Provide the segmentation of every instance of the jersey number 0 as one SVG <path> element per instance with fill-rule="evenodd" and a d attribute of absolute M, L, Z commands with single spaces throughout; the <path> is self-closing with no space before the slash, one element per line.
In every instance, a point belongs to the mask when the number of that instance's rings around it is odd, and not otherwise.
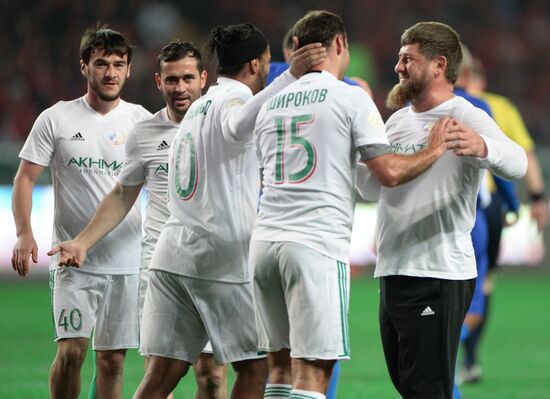
<path fill-rule="evenodd" d="M 193 137 L 191 133 L 187 133 L 177 145 L 175 153 L 175 176 L 176 190 L 179 196 L 183 200 L 190 200 L 196 192 L 198 177 L 198 163 L 195 145 Z M 183 175 L 183 171 L 188 170 L 187 174 Z"/>

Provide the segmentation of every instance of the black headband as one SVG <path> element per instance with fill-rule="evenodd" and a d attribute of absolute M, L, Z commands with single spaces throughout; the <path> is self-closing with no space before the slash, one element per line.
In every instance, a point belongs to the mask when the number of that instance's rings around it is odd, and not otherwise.
<path fill-rule="evenodd" d="M 219 65 L 221 67 L 227 67 L 238 66 L 259 57 L 266 49 L 269 43 L 264 35 L 261 31 L 254 27 L 252 34 L 248 39 L 243 40 L 224 46 L 223 50 L 217 53 Z"/>

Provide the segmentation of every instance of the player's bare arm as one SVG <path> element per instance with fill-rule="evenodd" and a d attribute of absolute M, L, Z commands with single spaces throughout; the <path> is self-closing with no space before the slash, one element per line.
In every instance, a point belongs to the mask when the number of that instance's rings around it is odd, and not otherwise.
<path fill-rule="evenodd" d="M 472 129 L 466 125 L 461 123 L 455 119 L 451 119 L 449 129 L 449 134 L 447 137 L 449 144 L 448 146 L 449 150 L 453 150 L 453 153 L 458 156 L 471 156 L 480 158 L 484 158 L 488 155 L 488 150 L 484 140 Z"/>
<path fill-rule="evenodd" d="M 14 247 L 11 260 L 13 269 L 23 278 L 28 272 L 29 268 L 29 257 L 32 256 L 32 261 L 37 264 L 38 258 L 38 248 L 34 238 L 31 223 L 32 197 L 34 186 L 36 182 L 44 170 L 43 166 L 24 160 L 22 160 L 15 178 L 12 195 L 12 210 L 14 217 L 16 228 L 17 241 Z"/>
<path fill-rule="evenodd" d="M 81 267 L 86 257 L 88 250 L 106 235 L 121 223 L 133 206 L 140 192 L 142 185 L 128 186 L 117 183 L 113 190 L 103 199 L 87 226 L 72 240 L 63 242 L 52 248 L 48 253 L 49 257 L 60 252 L 59 266 L 66 266 Z"/>
<path fill-rule="evenodd" d="M 412 155 L 405 155 L 389 153 L 363 161 L 368 167 L 377 180 L 383 185 L 389 187 L 393 187 L 408 182 L 424 172 L 430 167 L 446 152 L 449 141 L 447 137 L 450 124 L 450 118 L 442 118 L 436 122 L 431 130 L 426 147 L 422 150 Z"/>

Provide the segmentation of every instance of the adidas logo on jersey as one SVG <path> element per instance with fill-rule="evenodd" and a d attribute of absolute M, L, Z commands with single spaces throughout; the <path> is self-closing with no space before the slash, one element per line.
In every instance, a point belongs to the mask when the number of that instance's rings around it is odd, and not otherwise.
<path fill-rule="evenodd" d="M 430 308 L 432 307 L 428 306 L 422 311 L 421 316 L 428 316 L 433 315 L 436 313 Z"/>
<path fill-rule="evenodd" d="M 77 133 L 71 137 L 71 140 L 76 141 L 85 141 L 85 140 L 81 133 L 79 132 Z"/>
<path fill-rule="evenodd" d="M 166 150 L 170 148 L 170 146 L 164 139 L 159 145 L 157 148 L 157 151 Z"/>

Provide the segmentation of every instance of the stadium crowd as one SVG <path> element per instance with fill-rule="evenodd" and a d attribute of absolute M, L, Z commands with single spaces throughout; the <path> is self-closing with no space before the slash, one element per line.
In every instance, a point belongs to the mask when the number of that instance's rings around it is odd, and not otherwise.
<path fill-rule="evenodd" d="M 126 34 L 136 46 L 136 59 L 131 82 L 126 89 L 126 98 L 152 111 L 163 105 L 149 90 L 155 67 L 154 58 L 159 45 L 179 36 L 202 47 L 209 28 L 214 25 L 247 20 L 259 25 L 272 42 L 273 59 L 283 60 L 278 46 L 291 21 L 295 21 L 309 8 L 325 8 L 341 14 L 348 28 L 351 43 L 356 42 L 365 47 L 371 55 L 373 67 L 364 78 L 371 82 L 376 100 L 385 120 L 390 114 L 382 105 L 386 94 L 396 81 L 393 72 L 396 54 L 394 44 L 404 28 L 419 20 L 438 20 L 456 27 L 474 55 L 480 58 L 487 70 L 491 90 L 507 95 L 518 106 L 535 141 L 543 145 L 550 145 L 550 137 L 546 133 L 546 111 L 550 106 L 550 100 L 546 94 L 550 89 L 550 78 L 546 72 L 550 66 L 550 57 L 542 57 L 550 43 L 550 3 L 544 0 L 441 1 L 426 0 L 411 2 L 403 0 L 390 1 L 377 0 L 334 3 L 330 1 L 283 1 L 258 0 L 243 7 L 240 1 L 208 0 L 194 3 L 191 8 L 187 2 L 108 1 L 104 0 L 75 2 L 63 0 L 21 2 L 7 0 L 0 7 L 2 18 L 0 41 L 0 53 L 7 55 L 0 60 L 2 71 L 0 82 L 4 89 L 0 94 L 0 141 L 8 141 L 22 144 L 39 112 L 61 99 L 73 99 L 82 91 L 83 85 L 78 69 L 74 65 L 78 52 L 78 39 L 83 28 L 98 20 L 110 24 Z"/>

